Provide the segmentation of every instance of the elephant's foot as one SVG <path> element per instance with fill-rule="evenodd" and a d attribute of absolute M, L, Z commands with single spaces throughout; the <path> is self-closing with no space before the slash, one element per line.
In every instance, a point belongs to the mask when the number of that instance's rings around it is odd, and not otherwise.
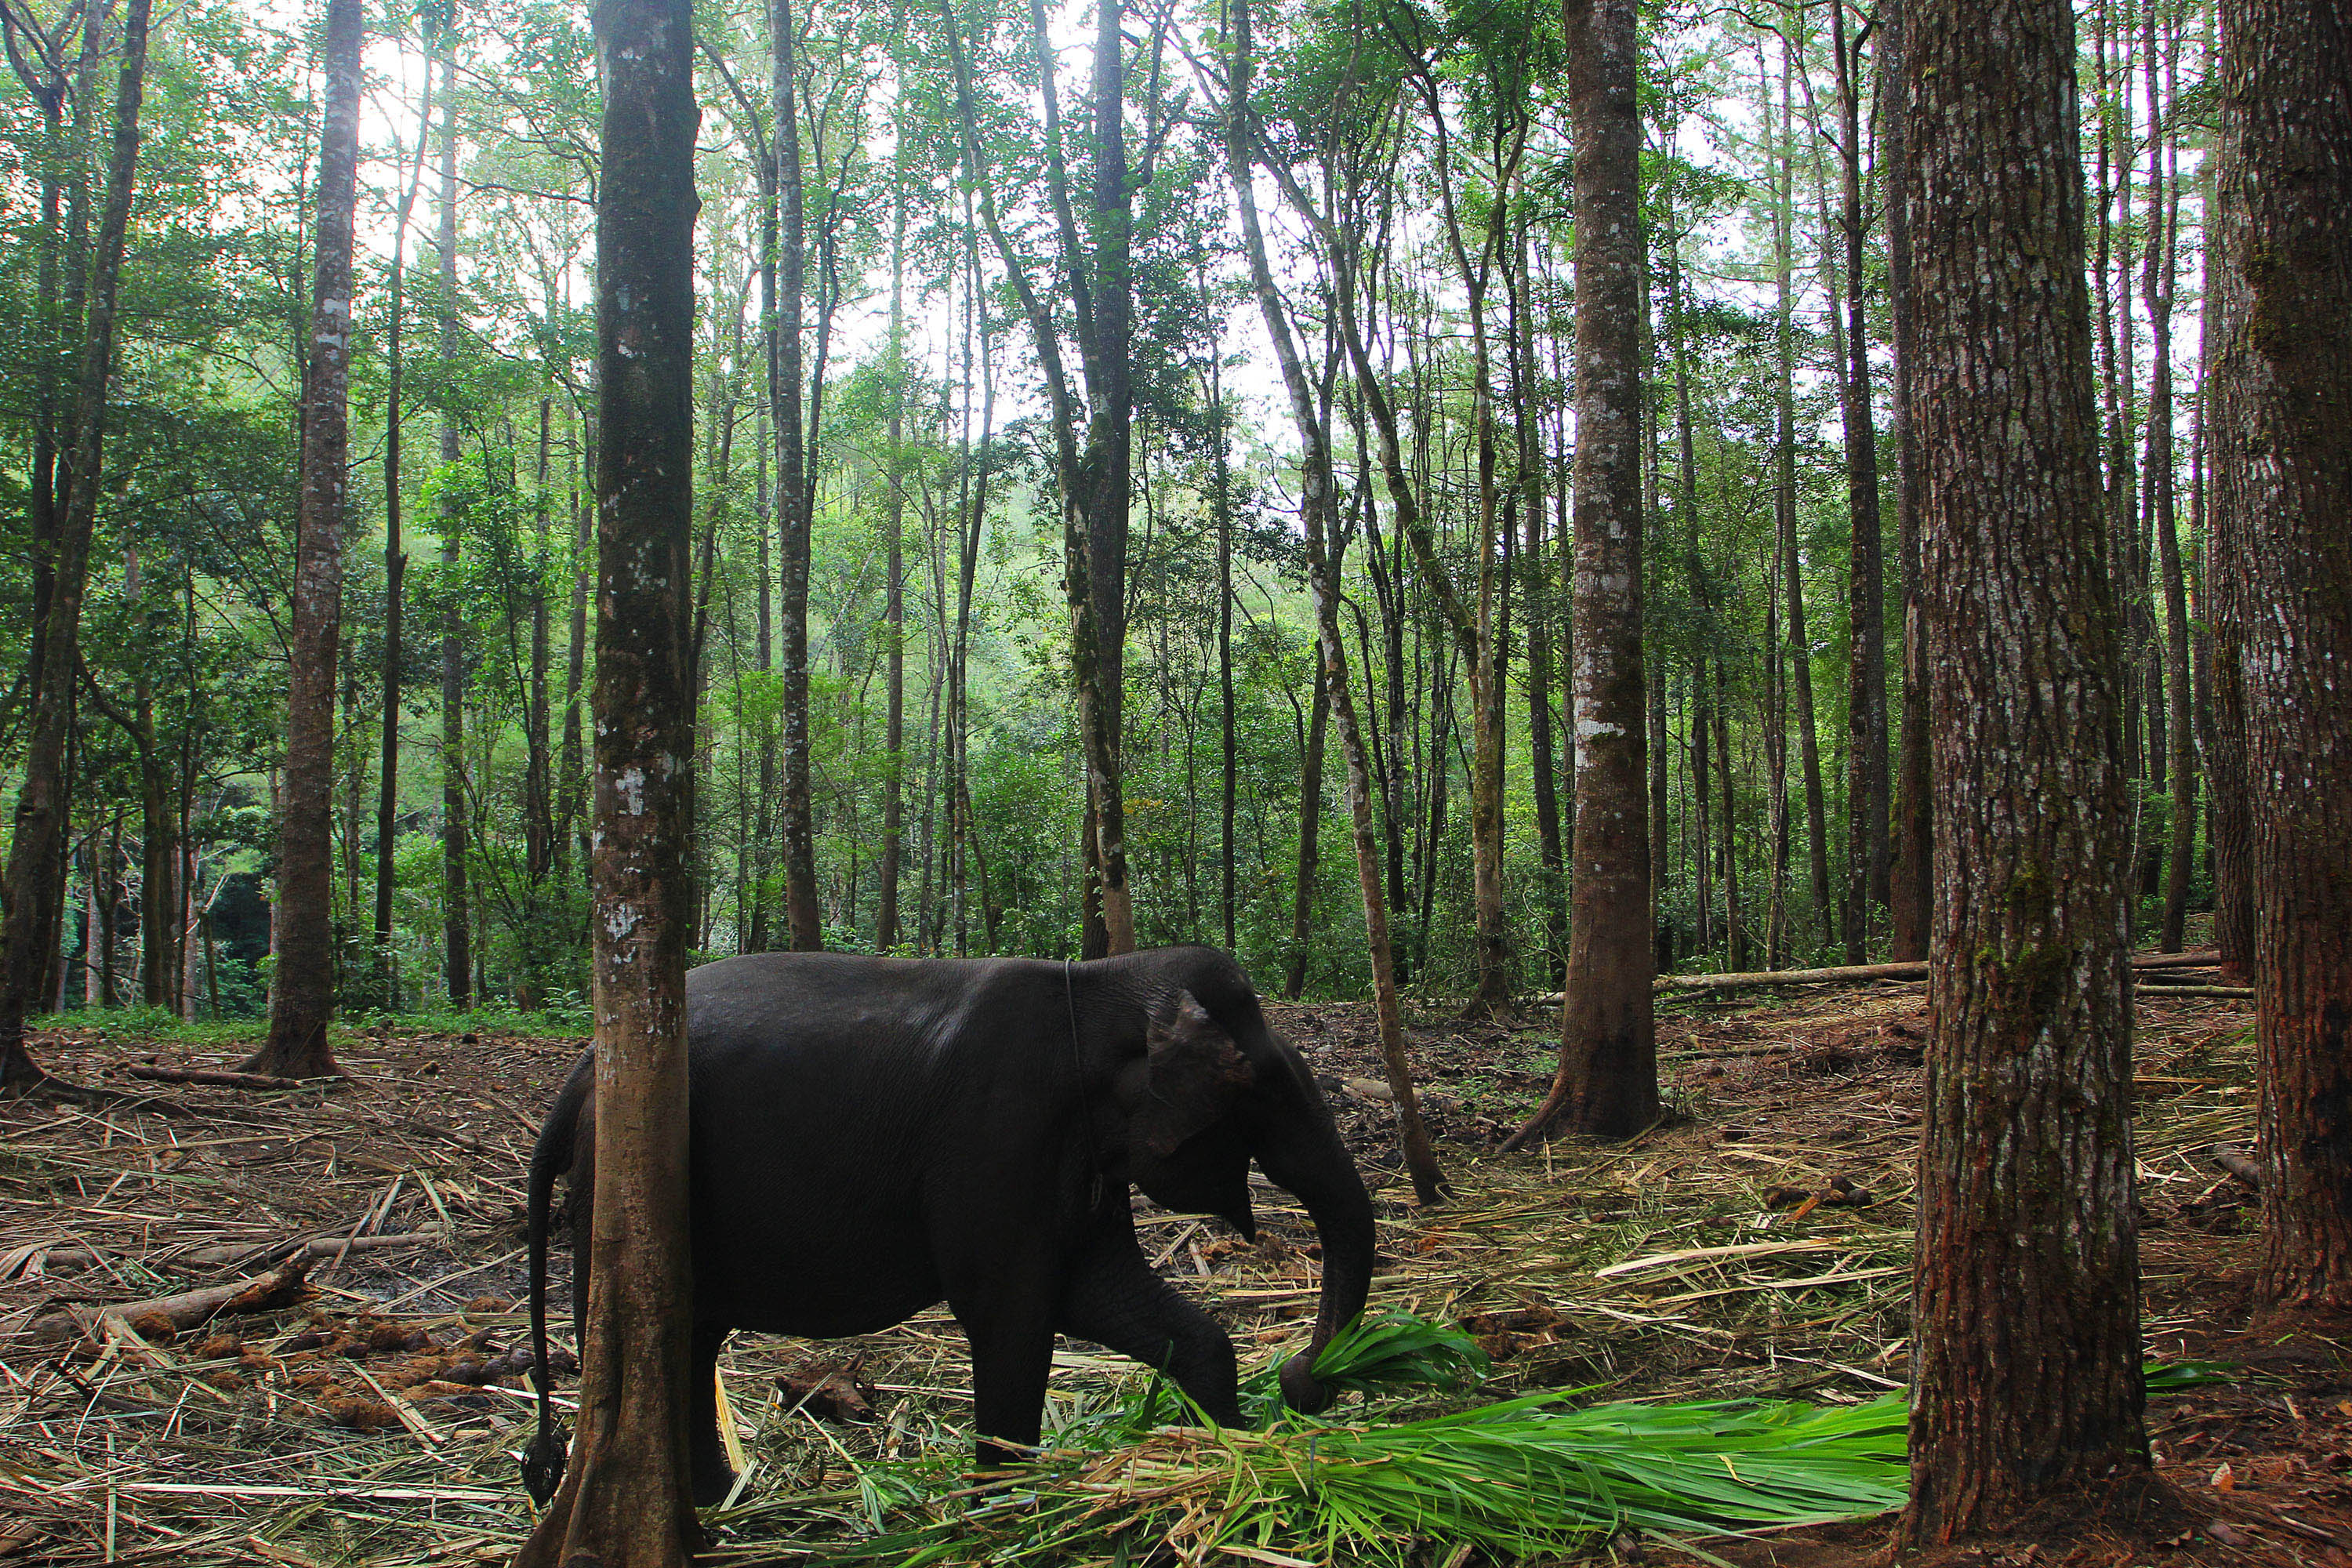
<path fill-rule="evenodd" d="M 697 1455 L 691 1464 L 691 1488 L 693 1501 L 698 1508 L 715 1508 L 726 1500 L 736 1482 L 736 1474 L 722 1457 Z"/>

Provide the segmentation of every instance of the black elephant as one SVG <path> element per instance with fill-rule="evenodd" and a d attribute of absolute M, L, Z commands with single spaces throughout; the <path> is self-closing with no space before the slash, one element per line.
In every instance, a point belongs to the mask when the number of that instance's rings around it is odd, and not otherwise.
<path fill-rule="evenodd" d="M 976 1435 L 983 1458 L 1037 1443 L 1055 1331 L 1094 1342 L 1164 1371 L 1217 1423 L 1240 1420 L 1231 1341 L 1205 1312 L 1154 1274 L 1138 1248 L 1129 1184 L 1170 1209 L 1223 1217 L 1253 1237 L 1248 1163 L 1303 1202 L 1321 1240 L 1323 1280 L 1311 1341 L 1280 1373 L 1286 1403 L 1311 1412 L 1328 1401 L 1310 1372 L 1320 1349 L 1363 1306 L 1375 1245 L 1370 1200 L 1312 1076 L 1294 1048 L 1270 1030 L 1244 973 L 1223 951 L 1183 946 L 1075 964 L 1027 959 L 908 960 L 820 953 L 757 953 L 703 965 L 688 974 L 694 1496 L 705 1505 L 722 1500 L 733 1481 L 718 1435 L 712 1371 L 725 1336 L 735 1329 L 821 1338 L 877 1332 L 944 1299 L 968 1336 L 973 1370 Z M 534 1367 L 546 1368 L 545 1292 L 549 1215 L 555 1176 L 571 1172 L 576 1327 L 584 1298 L 594 1121 L 593 1054 L 583 1054 L 555 1100 L 531 1157 L 528 1213 Z M 541 1382 L 541 1435 L 524 1475 L 534 1496 L 551 1495 L 562 1465 Z"/>

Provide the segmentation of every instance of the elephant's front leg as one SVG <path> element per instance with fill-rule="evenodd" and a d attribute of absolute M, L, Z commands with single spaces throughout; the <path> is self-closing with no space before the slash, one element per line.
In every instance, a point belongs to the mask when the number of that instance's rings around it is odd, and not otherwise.
<path fill-rule="evenodd" d="M 976 1258 L 945 1270 L 949 1306 L 967 1336 L 972 1363 L 975 1455 L 982 1466 L 1009 1463 L 1027 1457 L 1039 1442 L 1055 1334 L 1054 1310 L 1059 1281 L 1048 1248 L 1034 1244 L 1007 1250 L 992 1267 Z"/>
<path fill-rule="evenodd" d="M 1227 1334 L 1202 1309 L 1151 1271 L 1139 1253 L 1131 1227 L 1121 1226 L 1099 1237 L 1080 1259 L 1067 1284 L 1057 1325 L 1070 1336 L 1088 1340 L 1166 1373 L 1216 1424 L 1239 1426 L 1235 1353 Z"/>

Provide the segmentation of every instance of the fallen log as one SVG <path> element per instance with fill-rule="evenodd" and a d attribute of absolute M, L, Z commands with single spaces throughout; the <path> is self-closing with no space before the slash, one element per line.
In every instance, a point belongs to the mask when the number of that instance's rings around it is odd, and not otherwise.
<path fill-rule="evenodd" d="M 299 1253 L 267 1276 L 146 1300 L 92 1308 L 71 1308 L 37 1319 L 26 1332 L 34 1341 L 56 1341 L 92 1333 L 108 1319 L 118 1320 L 147 1338 L 153 1338 L 154 1320 L 161 1319 L 176 1334 L 199 1326 L 217 1316 L 268 1311 L 296 1304 L 304 1293 L 310 1259 L 307 1252 Z"/>
<path fill-rule="evenodd" d="M 1805 969 L 1699 974 L 1661 974 L 1653 981 L 1654 991 L 1720 992 L 1788 984 L 1842 984 L 1885 981 L 1917 981 L 1927 977 L 1928 966 L 1923 960 Z M 2130 962 L 2135 972 L 2217 967 L 2219 958 L 2201 954 L 2137 954 Z M 2239 988 L 2210 988 L 2155 983 L 2185 994 L 2237 994 Z M 1533 1005 L 1557 1005 L 1564 999 L 1559 992 L 1528 998 Z"/>
<path fill-rule="evenodd" d="M 2251 999 L 2256 994 L 2255 987 L 2242 986 L 2166 984 L 2137 988 L 2137 994 L 2143 997 L 2155 996 L 2193 996 Z"/>

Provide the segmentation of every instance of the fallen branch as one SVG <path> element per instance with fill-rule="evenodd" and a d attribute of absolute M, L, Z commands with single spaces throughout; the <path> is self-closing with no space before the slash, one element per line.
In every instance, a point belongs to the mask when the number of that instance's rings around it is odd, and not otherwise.
<path fill-rule="evenodd" d="M 2255 988 L 2249 986 L 2239 986 L 2167 984 L 2136 988 L 2136 994 L 2143 997 L 2158 995 L 2169 996 L 2193 996 L 2251 999 L 2256 994 Z"/>
<path fill-rule="evenodd" d="M 2259 1192 L 2263 1184 L 2263 1172 L 2260 1166 L 2242 1150 L 2231 1145 L 2218 1142 L 2208 1151 L 2215 1164 L 2248 1188 Z"/>
<path fill-rule="evenodd" d="M 255 1090 L 278 1090 L 298 1089 L 330 1080 L 306 1079 L 226 1070 L 182 1068 L 132 1063 L 120 1069 L 127 1076 L 148 1080 Z"/>
<path fill-rule="evenodd" d="M 306 1263 L 332 1256 L 345 1248 L 347 1237 L 341 1232 L 320 1237 L 283 1239 L 268 1243 L 212 1245 L 177 1255 L 169 1253 L 146 1258 L 151 1267 L 222 1268 L 234 1265 L 266 1266 L 281 1263 L 299 1255 Z M 10 1279 L 37 1265 L 43 1272 L 95 1268 L 105 1253 L 78 1245 L 42 1246 L 34 1244 L 0 1256 L 0 1281 Z M 348 1237 L 348 1249 L 354 1253 L 444 1243 L 447 1238 L 438 1230 Z"/>
<path fill-rule="evenodd" d="M 310 1259 L 307 1252 L 299 1253 L 268 1275 L 239 1282 L 205 1288 L 173 1296 L 91 1309 L 69 1309 L 36 1320 L 26 1333 L 35 1341 L 57 1341 L 96 1331 L 108 1318 L 117 1320 L 145 1336 L 152 1335 L 157 1317 L 168 1324 L 174 1334 L 200 1326 L 216 1316 L 266 1311 L 293 1305 L 303 1297 Z"/>

